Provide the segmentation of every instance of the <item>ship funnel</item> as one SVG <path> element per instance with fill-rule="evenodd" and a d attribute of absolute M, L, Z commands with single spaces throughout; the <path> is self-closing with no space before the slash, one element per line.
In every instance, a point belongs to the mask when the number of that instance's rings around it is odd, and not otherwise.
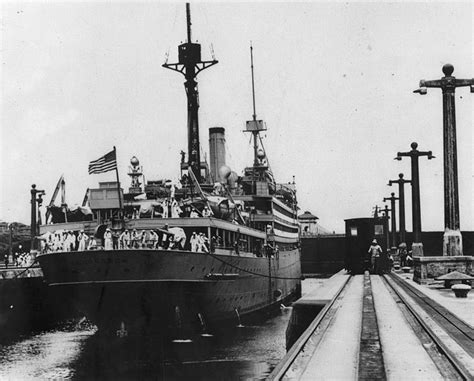
<path fill-rule="evenodd" d="M 209 143 L 210 161 L 211 175 L 214 182 L 225 180 L 220 178 L 219 169 L 225 165 L 225 128 L 221 127 L 213 127 L 209 129 Z"/>

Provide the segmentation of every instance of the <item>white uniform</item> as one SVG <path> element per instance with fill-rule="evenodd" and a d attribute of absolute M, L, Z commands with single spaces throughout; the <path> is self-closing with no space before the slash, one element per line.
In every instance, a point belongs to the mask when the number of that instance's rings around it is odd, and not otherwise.
<path fill-rule="evenodd" d="M 105 234 L 104 235 L 104 246 L 105 250 L 111 250 L 113 249 L 113 245 L 112 234 L 110 230 L 107 230 Z"/>
<path fill-rule="evenodd" d="M 81 232 L 78 237 L 79 244 L 78 247 L 78 251 L 85 251 L 86 249 L 87 235 L 82 232 Z"/>
<path fill-rule="evenodd" d="M 173 200 L 171 204 L 171 217 L 174 218 L 179 218 L 180 213 L 182 213 L 182 209 L 179 206 L 177 201 L 175 200 Z"/>
<path fill-rule="evenodd" d="M 75 237 L 74 233 L 70 232 L 68 235 L 69 245 L 69 251 L 71 251 L 75 250 L 76 246 L 76 235 Z"/>
<path fill-rule="evenodd" d="M 192 252 L 196 252 L 197 250 L 198 242 L 198 238 L 196 234 L 197 233 L 193 233 L 190 239 L 191 250 Z"/>
<path fill-rule="evenodd" d="M 97 246 L 97 242 L 94 237 L 92 237 L 89 242 L 88 249 L 88 250 L 95 249 Z"/>
<path fill-rule="evenodd" d="M 155 249 L 157 246 L 159 238 L 156 232 L 152 230 L 151 231 L 150 233 L 151 247 Z"/>
<path fill-rule="evenodd" d="M 197 238 L 197 252 L 203 252 L 204 250 L 204 237 L 202 233 L 200 233 Z"/>
<path fill-rule="evenodd" d="M 123 231 L 125 232 L 122 232 L 119 238 L 120 245 L 121 249 L 127 249 L 129 248 L 130 240 L 130 235 L 128 231 Z"/>
<path fill-rule="evenodd" d="M 64 233 L 61 238 L 62 250 L 65 251 L 70 251 L 70 247 L 69 243 L 68 234 L 66 233 Z"/>

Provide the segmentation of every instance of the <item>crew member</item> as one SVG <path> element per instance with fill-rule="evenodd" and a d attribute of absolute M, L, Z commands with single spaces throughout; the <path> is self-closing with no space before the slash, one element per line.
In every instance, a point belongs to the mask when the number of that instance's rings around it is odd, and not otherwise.
<path fill-rule="evenodd" d="M 79 241 L 78 247 L 78 251 L 84 251 L 86 250 L 87 236 L 84 232 L 84 230 L 81 230 L 78 236 L 78 243 Z"/>
<path fill-rule="evenodd" d="M 111 230 L 108 227 L 104 235 L 104 249 L 107 250 L 113 250 L 113 243 Z"/>
<path fill-rule="evenodd" d="M 373 239 L 371 246 L 369 248 L 368 252 L 371 256 L 371 270 L 374 274 L 378 272 L 379 268 L 378 269 L 379 265 L 380 256 L 382 253 L 382 249 L 378 244 L 376 239 Z"/>
<path fill-rule="evenodd" d="M 191 237 L 190 239 L 191 251 L 193 252 L 197 252 L 198 240 L 198 236 L 197 238 L 196 232 L 193 232 Z"/>
<path fill-rule="evenodd" d="M 151 230 L 150 233 L 151 248 L 156 249 L 158 244 L 159 238 L 158 234 L 155 231 Z"/>
<path fill-rule="evenodd" d="M 122 232 L 119 238 L 120 248 L 123 249 L 129 249 L 130 241 L 130 234 L 127 228 L 126 230 L 125 228 L 124 232 Z"/>

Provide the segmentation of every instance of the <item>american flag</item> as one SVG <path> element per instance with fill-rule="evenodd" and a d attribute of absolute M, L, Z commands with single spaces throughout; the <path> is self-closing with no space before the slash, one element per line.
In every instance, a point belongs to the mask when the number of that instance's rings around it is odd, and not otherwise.
<path fill-rule="evenodd" d="M 96 160 L 89 162 L 89 174 L 95 174 L 107 172 L 112 170 L 117 169 L 116 154 L 115 149 L 110 152 Z"/>

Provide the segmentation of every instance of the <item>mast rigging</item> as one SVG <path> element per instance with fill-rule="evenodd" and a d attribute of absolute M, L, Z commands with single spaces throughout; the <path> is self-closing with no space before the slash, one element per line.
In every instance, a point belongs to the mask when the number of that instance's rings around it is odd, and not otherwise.
<path fill-rule="evenodd" d="M 189 3 L 186 3 L 187 37 L 187 42 L 178 46 L 178 63 L 174 63 L 170 64 L 166 62 L 162 65 L 165 68 L 179 72 L 184 75 L 186 80 L 184 84 L 187 97 L 188 122 L 187 120 L 188 140 L 188 165 L 192 170 L 198 182 L 202 183 L 200 151 L 198 110 L 199 108 L 199 96 L 197 83 L 195 79 L 198 73 L 218 63 L 218 61 L 214 59 L 210 61 L 201 61 L 201 45 L 197 43 L 192 43 L 191 24 L 191 15 Z"/>

